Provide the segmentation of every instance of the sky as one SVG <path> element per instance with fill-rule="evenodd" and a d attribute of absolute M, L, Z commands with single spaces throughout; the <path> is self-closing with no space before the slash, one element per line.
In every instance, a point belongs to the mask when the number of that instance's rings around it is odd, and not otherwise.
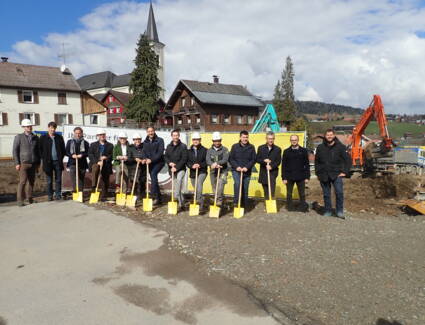
<path fill-rule="evenodd" d="M 281 74 L 287 55 L 292 57 L 295 73 L 295 97 L 300 100 L 314 100 L 366 108 L 374 94 L 381 94 L 387 113 L 425 113 L 425 1 L 413 0 L 266 0 L 158 0 L 153 2 L 160 41 L 165 44 L 165 66 L 166 98 L 170 95 L 179 79 L 210 81 L 215 73 L 220 76 L 220 82 L 246 85 L 253 94 L 268 99 L 272 97 L 274 87 Z M 0 18 L 2 22 L 0 41 L 0 55 L 9 57 L 9 61 L 45 65 L 59 66 L 63 60 L 58 56 L 62 51 L 62 44 L 65 44 L 67 65 L 76 77 L 91 73 L 109 70 L 117 74 L 132 72 L 137 39 L 146 29 L 149 1 L 111 1 L 93 0 L 53 1 L 49 0 L 31 1 L 12 1 L 0 0 Z"/>

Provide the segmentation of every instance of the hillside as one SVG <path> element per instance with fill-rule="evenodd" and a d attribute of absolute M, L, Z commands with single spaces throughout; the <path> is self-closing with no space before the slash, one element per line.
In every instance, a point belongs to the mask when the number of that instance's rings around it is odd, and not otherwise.
<path fill-rule="evenodd" d="M 312 101 L 296 101 L 296 104 L 300 112 L 304 114 L 312 114 L 319 115 L 331 113 L 335 113 L 339 115 L 361 115 L 364 111 L 363 109 L 351 107 L 352 106 L 348 106 Z"/>

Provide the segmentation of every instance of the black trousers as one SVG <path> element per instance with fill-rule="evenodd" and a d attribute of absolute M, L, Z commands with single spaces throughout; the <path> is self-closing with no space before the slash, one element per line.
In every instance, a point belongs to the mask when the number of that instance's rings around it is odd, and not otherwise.
<path fill-rule="evenodd" d="M 294 184 L 296 184 L 298 190 L 300 203 L 305 206 L 305 180 L 294 181 L 292 180 L 287 180 L 286 189 L 287 187 L 287 205 L 288 207 L 292 205 L 292 195 Z"/>
<path fill-rule="evenodd" d="M 271 195 L 272 199 L 275 199 L 275 194 L 276 182 L 276 178 L 272 177 L 270 179 Z M 262 184 L 263 190 L 264 192 L 264 196 L 266 200 L 269 200 L 269 191 L 268 184 Z"/>

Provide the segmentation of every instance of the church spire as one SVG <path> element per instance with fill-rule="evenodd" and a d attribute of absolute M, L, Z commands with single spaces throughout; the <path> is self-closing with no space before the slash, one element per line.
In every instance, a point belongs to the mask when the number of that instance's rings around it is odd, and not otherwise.
<path fill-rule="evenodd" d="M 159 44 L 159 39 L 156 24 L 153 9 L 152 2 L 151 0 L 150 5 L 148 20 L 147 27 L 145 33 L 145 34 L 150 41 L 158 42 Z"/>

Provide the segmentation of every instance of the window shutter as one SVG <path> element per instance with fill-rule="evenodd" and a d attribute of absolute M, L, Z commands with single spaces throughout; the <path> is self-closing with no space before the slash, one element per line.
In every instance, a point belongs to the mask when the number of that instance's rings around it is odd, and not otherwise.
<path fill-rule="evenodd" d="M 40 125 L 40 114 L 36 113 L 35 116 L 35 125 Z"/>
<path fill-rule="evenodd" d="M 72 114 L 68 114 L 68 124 L 73 124 L 73 115 Z"/>
<path fill-rule="evenodd" d="M 23 113 L 19 113 L 19 124 L 21 124 L 21 123 L 24 118 L 24 114 Z"/>
<path fill-rule="evenodd" d="M 3 124 L 1 125 L 8 125 L 8 117 L 7 113 L 2 113 L 2 118 Z"/>
<path fill-rule="evenodd" d="M 39 100 L 38 91 L 33 91 L 34 100 L 33 100 L 35 104 L 39 104 Z"/>
<path fill-rule="evenodd" d="M 54 114 L 54 121 L 57 125 L 58 123 L 59 118 L 58 120 L 58 114 Z"/>
<path fill-rule="evenodd" d="M 17 93 L 18 97 L 18 101 L 19 103 L 23 103 L 23 94 L 22 90 L 18 90 Z"/>

